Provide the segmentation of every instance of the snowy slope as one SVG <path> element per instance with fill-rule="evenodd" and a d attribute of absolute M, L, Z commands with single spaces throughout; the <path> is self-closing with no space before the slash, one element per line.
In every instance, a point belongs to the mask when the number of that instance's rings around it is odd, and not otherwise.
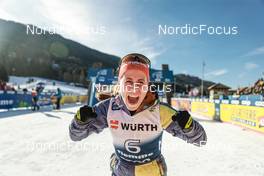
<path fill-rule="evenodd" d="M 36 88 L 36 85 L 39 83 L 45 83 L 45 87 L 44 92 L 56 92 L 56 90 L 58 87 L 63 91 L 61 92 L 70 94 L 79 95 L 87 95 L 87 89 L 70 85 L 64 82 L 53 80 L 36 77 L 26 77 L 10 76 L 9 79 L 9 84 L 14 85 L 14 86 L 17 91 L 18 87 L 21 89 L 27 88 L 28 90 L 32 90 L 32 88 Z M 26 82 L 30 79 L 34 79 L 34 82 L 28 83 Z M 55 85 L 52 84 L 55 83 Z"/>
<path fill-rule="evenodd" d="M 80 142 L 73 142 L 69 139 L 68 132 L 68 126 L 77 107 L 60 110 L 60 112 L 52 112 L 46 111 L 14 116 L 7 118 L 0 118 L 0 176 L 14 176 L 18 175 L 31 176 L 110 176 L 109 165 L 109 157 L 113 151 L 111 135 L 107 129 L 99 134 L 94 134 Z M 264 162 L 263 158 L 264 154 L 264 136 L 255 132 L 244 130 L 242 128 L 227 124 L 215 122 L 208 120 L 199 120 L 206 130 L 208 137 L 208 144 L 201 148 L 196 147 L 181 140 L 173 137 L 165 132 L 163 139 L 163 153 L 166 159 L 168 167 L 168 176 L 253 176 L 264 176 Z"/>

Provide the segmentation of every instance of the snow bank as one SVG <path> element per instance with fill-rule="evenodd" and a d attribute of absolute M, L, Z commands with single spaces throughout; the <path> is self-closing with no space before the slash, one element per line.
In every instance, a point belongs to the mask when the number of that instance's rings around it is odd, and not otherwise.
<path fill-rule="evenodd" d="M 14 86 L 17 91 L 18 87 L 23 90 L 25 88 L 29 90 L 32 90 L 32 88 L 36 88 L 36 85 L 39 83 L 45 83 L 45 87 L 44 92 L 56 92 L 56 89 L 59 87 L 62 91 L 64 93 L 78 95 L 87 95 L 87 89 L 79 87 L 74 86 L 61 81 L 54 80 L 41 78 L 37 77 L 26 77 L 10 76 L 9 79 L 9 84 L 15 85 Z M 30 79 L 34 79 L 34 82 L 28 83 L 26 82 Z M 52 84 L 55 83 L 55 85 Z"/>
<path fill-rule="evenodd" d="M 51 176 L 55 175 L 62 176 L 110 176 L 109 165 L 109 157 L 113 151 L 111 135 L 107 129 L 98 135 L 94 134 L 88 138 L 80 142 L 73 142 L 69 139 L 68 132 L 68 126 L 77 107 L 64 109 L 58 112 L 52 111 L 37 112 L 5 118 L 0 118 L 0 148 L 0 176 L 24 175 L 29 176 Z M 203 119 L 199 122 L 204 126 L 208 136 L 208 141 L 207 145 L 201 148 L 196 147 L 170 135 L 165 132 L 163 139 L 163 153 L 166 159 L 168 167 L 168 176 L 249 176 L 263 176 L 264 161 L 263 157 L 264 136 L 260 134 L 231 125 Z"/>

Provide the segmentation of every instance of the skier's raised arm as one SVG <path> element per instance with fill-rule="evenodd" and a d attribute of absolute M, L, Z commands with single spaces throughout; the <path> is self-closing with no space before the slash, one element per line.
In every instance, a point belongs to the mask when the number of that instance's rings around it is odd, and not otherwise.
<path fill-rule="evenodd" d="M 192 118 L 188 111 L 178 111 L 174 109 L 167 104 L 165 103 L 161 103 L 160 106 L 160 116 L 163 129 L 164 129 L 171 134 L 184 140 L 188 143 L 191 143 L 197 146 L 205 145 L 207 140 L 207 137 L 205 131 L 201 125 L 196 121 Z"/>
<path fill-rule="evenodd" d="M 108 127 L 106 118 L 110 99 L 108 99 L 98 103 L 92 107 L 90 107 L 86 105 L 80 108 L 77 112 L 69 127 L 69 132 L 70 138 L 74 141 L 79 141 L 87 137 L 91 134 L 93 133 L 97 133 L 101 132 L 104 128 Z"/>

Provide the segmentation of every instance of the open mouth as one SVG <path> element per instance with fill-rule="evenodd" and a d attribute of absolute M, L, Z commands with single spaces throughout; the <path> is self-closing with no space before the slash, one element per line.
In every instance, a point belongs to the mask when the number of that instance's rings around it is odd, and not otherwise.
<path fill-rule="evenodd" d="M 128 99 L 127 97 L 129 104 L 132 104 L 133 105 L 138 103 L 139 99 L 139 97 L 134 97 L 128 96 Z"/>

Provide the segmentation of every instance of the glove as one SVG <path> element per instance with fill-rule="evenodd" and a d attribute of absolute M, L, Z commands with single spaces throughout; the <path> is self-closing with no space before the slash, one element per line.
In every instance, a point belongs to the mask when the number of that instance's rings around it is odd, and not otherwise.
<path fill-rule="evenodd" d="M 192 118 L 188 111 L 178 111 L 177 113 L 172 116 L 172 120 L 178 122 L 178 123 L 182 130 L 183 129 L 189 129 L 191 126 L 192 128 L 193 122 Z"/>
<path fill-rule="evenodd" d="M 75 119 L 79 122 L 85 123 L 89 121 L 89 120 L 97 117 L 97 114 L 95 113 L 93 108 L 89 106 L 85 105 L 86 106 L 83 106 L 78 110 L 76 116 L 75 114 Z"/>

